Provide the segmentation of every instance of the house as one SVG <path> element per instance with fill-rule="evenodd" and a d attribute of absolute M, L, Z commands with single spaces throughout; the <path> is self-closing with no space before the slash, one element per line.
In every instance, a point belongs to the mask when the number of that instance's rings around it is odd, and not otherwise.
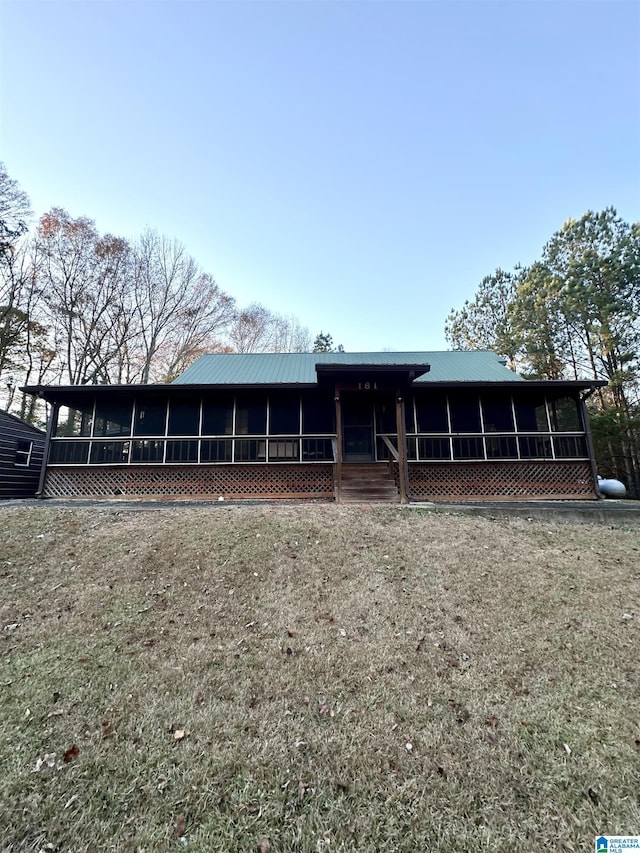
<path fill-rule="evenodd" d="M 0 499 L 26 498 L 35 496 L 38 489 L 40 473 L 42 466 L 45 441 L 45 433 L 5 411 L 0 411 Z"/>
<path fill-rule="evenodd" d="M 258 498 L 373 499 L 435 501 L 515 499 L 596 499 L 598 492 L 584 399 L 601 383 L 592 381 L 531 381 L 516 375 L 494 352 L 448 352 L 257 354 L 215 354 L 202 356 L 170 385 L 32 386 L 25 389 L 51 403 L 43 497 L 200 497 L 229 499 Z"/>

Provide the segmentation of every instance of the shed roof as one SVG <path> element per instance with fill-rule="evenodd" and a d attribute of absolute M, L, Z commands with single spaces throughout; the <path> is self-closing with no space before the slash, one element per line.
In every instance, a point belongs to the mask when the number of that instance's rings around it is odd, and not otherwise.
<path fill-rule="evenodd" d="M 416 379 L 414 384 L 427 384 L 439 382 L 502 382 L 525 381 L 517 374 L 507 368 L 503 359 L 491 351 L 448 351 L 442 352 L 277 353 L 257 354 L 207 354 L 202 356 L 173 382 L 177 384 L 248 385 L 315 385 L 317 381 L 316 364 L 341 366 L 378 367 L 429 365 L 429 371 Z"/>

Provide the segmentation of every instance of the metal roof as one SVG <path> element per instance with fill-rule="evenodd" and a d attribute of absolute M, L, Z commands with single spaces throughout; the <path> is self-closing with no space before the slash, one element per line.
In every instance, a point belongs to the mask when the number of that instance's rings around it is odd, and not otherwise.
<path fill-rule="evenodd" d="M 416 385 L 444 382 L 525 382 L 523 378 L 506 367 L 503 359 L 491 351 L 447 351 L 443 352 L 277 353 L 255 354 L 207 354 L 202 356 L 175 380 L 173 384 L 252 385 L 317 385 L 316 364 L 347 366 L 351 364 L 361 369 L 366 366 L 377 367 L 430 365 L 429 371 L 414 381 Z"/>

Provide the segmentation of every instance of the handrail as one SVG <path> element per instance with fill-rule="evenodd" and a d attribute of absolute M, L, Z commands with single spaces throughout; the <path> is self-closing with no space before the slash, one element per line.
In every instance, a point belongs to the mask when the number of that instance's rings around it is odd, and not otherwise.
<path fill-rule="evenodd" d="M 399 460 L 399 456 L 398 451 L 390 440 L 387 435 L 383 434 L 379 434 L 379 436 L 383 441 L 386 446 L 392 455 L 394 460 L 397 461 Z"/>

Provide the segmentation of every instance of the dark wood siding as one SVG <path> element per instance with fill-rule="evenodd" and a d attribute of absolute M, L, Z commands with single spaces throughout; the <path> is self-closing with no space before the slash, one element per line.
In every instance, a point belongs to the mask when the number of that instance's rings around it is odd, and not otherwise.
<path fill-rule="evenodd" d="M 46 434 L 36 428 L 5 412 L 0 411 L 0 499 L 21 498 L 34 497 L 37 490 L 42 462 Z"/>

